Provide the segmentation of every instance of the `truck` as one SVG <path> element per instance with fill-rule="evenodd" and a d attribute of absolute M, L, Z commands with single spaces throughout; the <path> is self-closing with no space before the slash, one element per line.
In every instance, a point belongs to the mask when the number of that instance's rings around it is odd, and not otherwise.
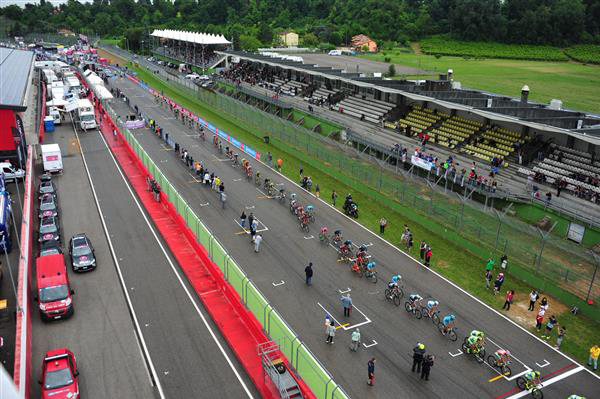
<path fill-rule="evenodd" d="M 94 109 L 89 99 L 79 99 L 77 102 L 77 118 L 80 126 L 85 132 L 89 129 L 93 129 L 97 127 L 95 116 Z"/>
<path fill-rule="evenodd" d="M 45 145 L 41 145 L 42 156 L 43 162 L 44 171 L 48 173 L 62 172 L 63 168 L 62 156 L 60 148 L 58 144 L 47 144 Z"/>
<path fill-rule="evenodd" d="M 42 320 L 47 321 L 71 317 L 74 312 L 73 301 L 72 297 L 75 293 L 70 284 L 65 264 L 64 256 L 60 254 L 45 256 L 36 258 L 36 271 L 37 293 L 34 299 L 37 302 Z"/>

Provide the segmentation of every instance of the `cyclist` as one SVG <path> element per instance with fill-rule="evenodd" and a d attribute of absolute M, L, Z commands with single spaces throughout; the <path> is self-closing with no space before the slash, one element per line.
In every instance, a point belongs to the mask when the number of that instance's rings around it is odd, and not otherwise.
<path fill-rule="evenodd" d="M 496 358 L 496 362 L 498 366 L 506 365 L 510 364 L 510 361 L 511 353 L 507 350 L 499 348 L 494 354 L 495 358 Z"/>
<path fill-rule="evenodd" d="M 455 321 L 455 317 L 453 314 L 449 314 L 443 318 L 442 323 L 444 327 L 443 330 L 443 334 L 445 334 L 449 331 L 454 328 Z"/>
<path fill-rule="evenodd" d="M 541 374 L 539 371 L 535 371 L 531 370 L 531 371 L 527 372 L 524 376 L 526 383 L 527 388 L 528 390 L 542 385 L 541 382 Z"/>
<path fill-rule="evenodd" d="M 367 277 L 371 277 L 374 273 L 375 272 L 376 262 L 369 262 L 366 267 L 367 274 Z"/>
<path fill-rule="evenodd" d="M 472 330 L 470 334 L 470 336 L 474 336 L 481 339 L 481 344 L 484 345 L 485 341 L 485 334 L 481 331 L 476 330 Z"/>
<path fill-rule="evenodd" d="M 291 193 L 290 198 L 290 202 L 295 201 L 296 199 L 296 193 Z"/>
<path fill-rule="evenodd" d="M 340 247 L 340 253 L 344 256 L 345 256 L 351 252 L 351 247 L 352 243 L 351 240 L 346 240 Z"/>
<path fill-rule="evenodd" d="M 323 226 L 320 231 L 320 239 L 322 240 L 326 237 L 327 237 L 328 232 L 328 228 L 325 226 Z"/>
<path fill-rule="evenodd" d="M 467 342 L 468 348 L 470 353 L 476 354 L 480 352 L 481 348 L 481 338 L 477 336 L 471 335 L 467 338 Z"/>
<path fill-rule="evenodd" d="M 417 306 L 422 306 L 422 302 L 423 298 L 418 294 L 413 294 L 409 295 L 409 301 L 410 305 L 414 312 L 417 308 Z"/>
<path fill-rule="evenodd" d="M 436 311 L 438 310 L 439 302 L 439 301 L 432 299 L 428 301 L 426 305 L 429 317 L 431 318 Z"/>

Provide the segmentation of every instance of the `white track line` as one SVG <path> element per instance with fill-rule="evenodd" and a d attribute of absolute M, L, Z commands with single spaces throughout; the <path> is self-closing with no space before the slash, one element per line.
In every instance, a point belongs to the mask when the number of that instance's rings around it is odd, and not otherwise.
<path fill-rule="evenodd" d="M 187 295 L 211 336 L 217 346 L 222 354 L 244 390 L 248 398 L 254 398 L 244 381 L 213 330 L 185 284 L 177 269 L 171 260 L 166 250 L 148 219 L 135 194 L 129 184 L 104 138 L 102 134 L 99 133 L 101 138 L 105 145 L 126 186 L 150 230 L 177 278 L 181 286 Z"/>

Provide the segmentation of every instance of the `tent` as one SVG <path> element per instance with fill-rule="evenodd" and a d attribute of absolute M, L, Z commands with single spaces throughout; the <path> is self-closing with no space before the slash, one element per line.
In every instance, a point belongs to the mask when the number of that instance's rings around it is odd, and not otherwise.
<path fill-rule="evenodd" d="M 46 105 L 49 106 L 54 106 L 59 107 L 64 106 L 68 104 L 68 101 L 67 101 L 63 99 L 58 99 L 58 98 L 47 102 Z"/>
<path fill-rule="evenodd" d="M 94 74 L 90 74 L 87 79 L 91 85 L 103 85 L 103 81 L 98 75 Z"/>
<path fill-rule="evenodd" d="M 102 100 L 107 99 L 111 99 L 114 97 L 113 96 L 109 90 L 105 87 L 102 85 L 98 84 L 92 86 L 94 92 L 97 97 Z"/>

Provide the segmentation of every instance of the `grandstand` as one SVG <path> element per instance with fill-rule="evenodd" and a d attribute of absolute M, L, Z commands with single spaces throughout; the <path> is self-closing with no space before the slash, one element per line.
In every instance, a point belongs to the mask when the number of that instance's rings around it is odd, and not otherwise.
<path fill-rule="evenodd" d="M 273 54 L 253 54 L 228 50 L 216 52 L 238 63 L 235 68 L 258 71 L 260 76 L 269 77 L 257 83 L 280 94 L 297 97 L 301 94 L 306 101 L 328 106 L 330 111 L 346 117 L 360 119 L 360 125 L 371 124 L 374 130 L 380 129 L 385 137 L 396 133 L 399 143 L 405 135 L 422 140 L 425 135 L 429 142 L 472 159 L 488 163 L 493 167 L 503 166 L 522 176 L 537 175 L 540 183 L 554 184 L 558 181 L 568 183 L 565 189 L 584 199 L 595 201 L 599 197 L 598 167 L 593 155 L 600 144 L 600 116 L 562 109 L 560 101 L 554 99 L 550 105 L 533 103 L 528 100 L 529 88 L 524 85 L 520 99 L 460 88 L 460 83 L 454 81 L 451 71 L 437 80 L 418 81 L 406 80 L 390 80 L 302 62 Z M 557 150 L 563 154 L 558 166 Z"/>
<path fill-rule="evenodd" d="M 203 33 L 179 31 L 175 30 L 163 30 L 155 29 L 150 35 L 153 39 L 152 53 L 156 55 L 166 57 L 173 60 L 203 69 L 210 68 L 215 68 L 223 64 L 226 57 L 216 54 L 215 51 L 227 49 L 231 44 L 223 35 L 218 35 Z"/>

